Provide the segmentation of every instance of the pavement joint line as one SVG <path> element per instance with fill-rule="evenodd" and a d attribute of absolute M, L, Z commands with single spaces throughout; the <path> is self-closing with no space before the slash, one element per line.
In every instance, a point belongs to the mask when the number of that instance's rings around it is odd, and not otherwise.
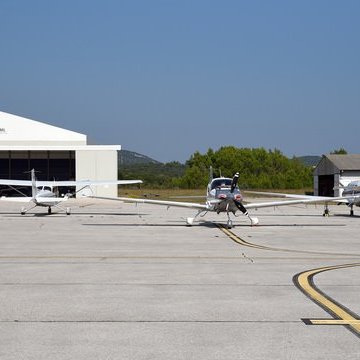
<path fill-rule="evenodd" d="M 259 324 L 282 324 L 291 323 L 296 324 L 301 323 L 301 320 L 292 320 L 288 321 L 280 320 L 20 320 L 14 319 L 16 320 L 0 320 L 0 323 L 188 323 L 192 324 L 201 323 L 228 324 L 250 323 Z"/>

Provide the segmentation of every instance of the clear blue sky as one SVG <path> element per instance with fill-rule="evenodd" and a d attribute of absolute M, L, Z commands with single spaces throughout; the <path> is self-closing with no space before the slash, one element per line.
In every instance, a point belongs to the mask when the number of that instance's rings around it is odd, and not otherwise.
<path fill-rule="evenodd" d="M 210 147 L 215 150 L 222 146 L 279 148 L 285 155 L 320 155 L 341 147 L 360 154 L 360 1 L 306 0 L 299 1 L 283 0 L 237 0 L 96 0 L 0 0 L 0 110 L 87 134 L 92 141 L 99 144 L 120 144 L 126 149 L 139 152 L 161 161 L 185 161 L 196 151 L 205 152 Z"/>

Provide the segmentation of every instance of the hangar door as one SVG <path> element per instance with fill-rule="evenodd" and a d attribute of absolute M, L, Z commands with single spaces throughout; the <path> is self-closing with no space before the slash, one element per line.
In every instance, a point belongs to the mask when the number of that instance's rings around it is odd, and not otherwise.
<path fill-rule="evenodd" d="M 55 180 L 75 180 L 75 151 L 0 151 L 0 178 L 3 179 L 30 180 L 29 170 L 35 169 L 37 179 L 40 180 L 50 181 Z M 0 196 L 4 195 L 9 196 L 14 195 L 19 196 L 19 192 L 15 191 L 4 185 L 0 185 Z M 23 194 L 30 195 L 31 188 L 26 187 L 20 189 Z M 64 192 L 68 192 L 66 188 Z"/>
<path fill-rule="evenodd" d="M 319 181 L 318 186 L 319 190 L 318 192 L 319 196 L 334 196 L 334 175 L 321 175 L 317 178 L 319 178 Z"/>
<path fill-rule="evenodd" d="M 75 179 L 75 151 L 0 151 L 0 178 L 5 179 L 29 180 L 29 176 L 28 172 L 33 168 L 37 171 L 36 177 L 40 180 L 71 180 Z"/>

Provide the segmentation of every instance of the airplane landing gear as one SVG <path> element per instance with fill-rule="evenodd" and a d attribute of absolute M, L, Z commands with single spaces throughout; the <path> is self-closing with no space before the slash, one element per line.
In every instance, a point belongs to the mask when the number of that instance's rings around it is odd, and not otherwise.
<path fill-rule="evenodd" d="M 196 217 L 187 217 L 186 220 L 186 225 L 188 226 L 192 226 L 195 219 L 202 213 L 203 213 L 203 210 L 199 210 L 195 216 Z M 205 211 L 205 213 L 204 216 L 206 213 Z"/>
<path fill-rule="evenodd" d="M 48 208 L 48 214 L 50 215 L 52 212 L 50 205 Z"/>
<path fill-rule="evenodd" d="M 326 203 L 323 214 L 324 217 L 328 217 L 329 215 L 329 211 L 328 206 Z"/>
<path fill-rule="evenodd" d="M 350 216 L 354 216 L 353 203 L 350 207 Z"/>
<path fill-rule="evenodd" d="M 228 211 L 227 213 L 227 217 L 228 219 L 227 224 L 227 228 L 230 229 L 233 227 L 233 223 L 231 219 L 230 220 L 230 215 Z"/>
<path fill-rule="evenodd" d="M 36 205 L 34 205 L 28 208 L 24 207 L 21 208 L 21 212 L 20 213 L 21 215 L 25 215 L 28 211 L 36 207 Z"/>

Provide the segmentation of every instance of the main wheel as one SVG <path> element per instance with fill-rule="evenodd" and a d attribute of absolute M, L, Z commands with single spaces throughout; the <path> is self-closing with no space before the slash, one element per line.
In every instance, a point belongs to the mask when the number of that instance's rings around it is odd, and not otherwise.
<path fill-rule="evenodd" d="M 233 225 L 232 220 L 228 220 L 227 224 L 227 228 L 230 229 L 234 226 Z"/>

